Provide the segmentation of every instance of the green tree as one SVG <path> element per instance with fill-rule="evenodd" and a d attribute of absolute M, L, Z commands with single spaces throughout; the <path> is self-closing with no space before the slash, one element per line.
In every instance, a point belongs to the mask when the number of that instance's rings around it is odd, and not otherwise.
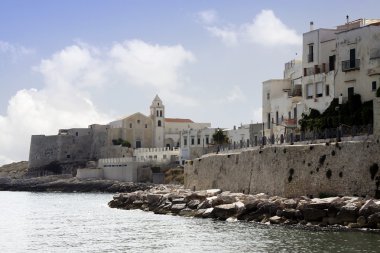
<path fill-rule="evenodd" d="M 223 144 L 228 143 L 228 138 L 225 132 L 222 130 L 218 128 L 212 136 L 215 143 L 218 144 Z"/>

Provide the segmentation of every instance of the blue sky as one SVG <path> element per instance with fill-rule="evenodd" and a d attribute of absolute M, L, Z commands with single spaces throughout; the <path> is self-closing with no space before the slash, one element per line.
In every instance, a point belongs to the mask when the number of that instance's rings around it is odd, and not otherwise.
<path fill-rule="evenodd" d="M 148 115 L 149 106 L 156 93 L 160 95 L 166 106 L 166 116 L 190 118 L 199 122 L 211 122 L 214 127 L 230 127 L 244 123 L 261 121 L 261 81 L 273 78 L 281 78 L 284 63 L 300 56 L 302 36 L 309 28 L 309 22 L 313 20 L 316 28 L 332 28 L 345 22 L 346 14 L 350 15 L 350 19 L 364 18 L 379 18 L 380 1 L 280 1 L 222 1 L 162 1 L 126 0 L 122 1 L 78 0 L 52 1 L 1 0 L 0 5 L 0 164 L 11 161 L 27 160 L 31 134 L 54 134 L 61 128 L 84 127 L 92 123 L 106 123 L 110 120 L 139 111 Z"/>

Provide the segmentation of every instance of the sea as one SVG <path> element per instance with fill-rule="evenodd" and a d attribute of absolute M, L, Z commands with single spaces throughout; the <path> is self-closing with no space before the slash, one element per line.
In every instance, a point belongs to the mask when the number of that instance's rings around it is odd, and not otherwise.
<path fill-rule="evenodd" d="M 107 204 L 112 198 L 113 194 L 89 193 L 52 193 L 10 192 L 2 191 L 0 195 L 0 252 L 150 252 L 380 252 L 380 234 L 364 232 L 351 232 L 313 231 L 282 226 L 268 225 L 246 222 L 228 222 L 209 219 L 189 218 L 167 215 L 159 215 L 139 210 L 130 210 L 110 209 Z"/>

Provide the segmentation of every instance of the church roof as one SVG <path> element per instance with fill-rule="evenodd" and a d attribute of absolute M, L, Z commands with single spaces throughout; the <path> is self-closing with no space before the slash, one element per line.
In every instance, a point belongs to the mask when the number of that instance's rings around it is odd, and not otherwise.
<path fill-rule="evenodd" d="M 165 118 L 165 122 L 180 123 L 194 123 L 191 119 L 187 119 L 175 118 Z"/>

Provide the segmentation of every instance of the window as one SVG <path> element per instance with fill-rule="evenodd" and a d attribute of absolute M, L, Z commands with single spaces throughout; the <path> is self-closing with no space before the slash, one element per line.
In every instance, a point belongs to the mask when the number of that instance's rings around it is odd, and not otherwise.
<path fill-rule="evenodd" d="M 316 82 L 316 97 L 322 97 L 323 95 L 323 89 L 322 82 L 318 82 L 317 84 Z"/>
<path fill-rule="evenodd" d="M 336 56 L 334 55 L 330 56 L 329 57 L 329 71 L 335 70 L 335 62 Z"/>
<path fill-rule="evenodd" d="M 206 136 L 206 144 L 209 144 L 209 138 L 210 137 Z"/>
<path fill-rule="evenodd" d="M 313 98 L 314 93 L 313 90 L 313 84 L 308 84 L 306 87 L 306 93 L 307 99 Z"/>
<path fill-rule="evenodd" d="M 289 110 L 288 115 L 288 119 L 291 119 L 291 112 Z"/>
<path fill-rule="evenodd" d="M 132 123 L 131 122 L 129 126 L 130 126 L 131 129 L 132 127 Z"/>
<path fill-rule="evenodd" d="M 160 112 L 160 117 L 162 117 L 163 113 L 161 109 Z"/>
<path fill-rule="evenodd" d="M 277 110 L 276 112 L 276 123 L 278 126 L 279 122 L 279 114 Z"/>
<path fill-rule="evenodd" d="M 354 87 L 349 87 L 348 90 L 348 94 L 349 100 L 354 94 Z"/>
<path fill-rule="evenodd" d="M 329 96 L 330 90 L 329 89 L 329 85 L 326 85 L 325 88 L 325 95 L 328 96 Z"/>
<path fill-rule="evenodd" d="M 184 136 L 184 146 L 188 145 L 187 144 L 187 136 Z"/>
<path fill-rule="evenodd" d="M 137 120 L 137 123 L 140 124 L 140 120 Z"/>
<path fill-rule="evenodd" d="M 309 44 L 309 51 L 308 58 L 308 62 L 313 62 L 313 44 Z"/>
<path fill-rule="evenodd" d="M 161 120 L 158 120 L 158 127 L 161 127 Z"/>
<path fill-rule="evenodd" d="M 271 99 L 270 98 L 270 93 L 267 93 L 267 100 Z"/>
<path fill-rule="evenodd" d="M 194 145 L 195 144 L 194 137 L 191 137 L 191 145 Z"/>
<path fill-rule="evenodd" d="M 159 115 L 159 110 L 157 110 L 156 112 L 157 118 Z"/>
<path fill-rule="evenodd" d="M 147 128 L 147 124 L 145 124 L 145 128 Z"/>
<path fill-rule="evenodd" d="M 271 119 L 270 114 L 271 113 L 267 113 L 267 127 L 269 130 L 271 126 L 270 122 L 270 117 Z"/>
<path fill-rule="evenodd" d="M 294 119 L 297 123 L 297 107 L 298 106 L 294 107 L 293 112 L 294 116 L 293 114 L 294 118 Z"/>
<path fill-rule="evenodd" d="M 350 68 L 355 68 L 355 60 L 356 50 L 354 49 L 350 49 Z"/>
<path fill-rule="evenodd" d="M 372 84 L 372 91 L 376 91 L 377 87 L 377 85 L 376 81 L 373 81 Z"/>
<path fill-rule="evenodd" d="M 78 136 L 78 132 L 76 132 L 76 136 Z"/>
<path fill-rule="evenodd" d="M 201 140 L 198 136 L 197 140 L 197 144 L 200 145 Z"/>
<path fill-rule="evenodd" d="M 70 158 L 71 158 L 71 155 L 68 155 L 65 157 Z"/>

